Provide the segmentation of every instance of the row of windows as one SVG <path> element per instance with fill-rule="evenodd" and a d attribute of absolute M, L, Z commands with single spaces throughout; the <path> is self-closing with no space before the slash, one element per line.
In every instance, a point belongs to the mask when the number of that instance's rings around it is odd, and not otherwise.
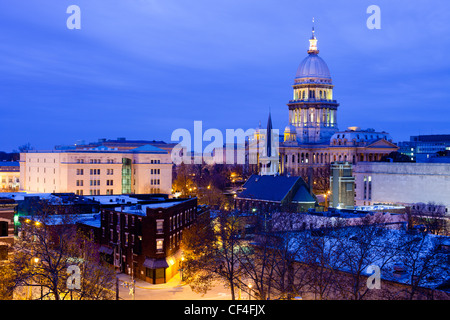
<path fill-rule="evenodd" d="M 312 156 L 311 163 L 310 160 L 309 153 L 301 153 L 297 154 L 292 154 L 290 159 L 292 164 L 296 163 L 306 163 L 327 164 L 334 161 L 352 161 L 355 165 L 357 158 L 355 155 L 349 156 L 346 154 L 341 154 L 313 153 Z M 381 160 L 382 156 L 387 155 L 387 154 L 376 153 L 372 153 L 366 154 L 361 153 L 359 156 L 359 161 L 376 161 Z M 289 159 L 287 154 L 284 158 L 286 165 Z"/>
<path fill-rule="evenodd" d="M 171 231 L 184 225 L 185 224 L 189 223 L 193 220 L 194 216 L 194 209 L 190 208 L 192 209 L 188 209 L 183 212 L 177 214 L 172 217 L 169 218 L 169 230 Z"/>
<path fill-rule="evenodd" d="M 106 159 L 105 163 L 104 161 L 103 163 L 101 159 L 89 159 L 89 163 L 92 164 L 99 164 L 104 163 L 109 164 L 113 164 L 117 163 L 115 159 Z M 162 160 L 158 159 L 151 159 L 150 162 L 152 164 L 160 164 Z M 85 162 L 86 164 L 85 159 L 76 159 L 76 163 L 84 164 Z M 133 160 L 133 163 L 136 163 L 136 160 Z M 39 162 L 39 158 L 38 161 L 36 162 Z M 45 163 L 45 158 L 44 161 Z"/>
<path fill-rule="evenodd" d="M 93 164 L 97 164 L 101 163 L 101 160 L 99 159 L 89 159 L 89 163 Z M 85 163 L 85 159 L 76 159 L 76 163 Z M 114 163 L 114 160 L 109 159 L 108 158 L 107 163 Z"/>
<path fill-rule="evenodd" d="M 37 183 L 41 182 L 40 181 L 39 177 L 37 177 L 36 180 Z M 53 182 L 54 186 L 56 184 L 56 180 L 54 179 L 53 178 Z M 46 181 L 46 178 L 43 178 L 43 182 L 45 185 Z M 28 181 L 31 182 L 31 177 L 29 177 Z"/>
<path fill-rule="evenodd" d="M 90 180 L 90 186 L 98 186 L 102 185 L 100 183 L 101 180 Z M 84 186 L 84 180 L 76 180 L 76 186 Z M 106 180 L 106 185 L 109 186 L 113 186 L 114 184 L 114 180 Z"/>
<path fill-rule="evenodd" d="M 150 185 L 160 185 L 160 179 L 150 179 Z"/>
<path fill-rule="evenodd" d="M 47 168 L 43 168 L 43 173 L 47 173 L 47 169 L 46 171 Z M 36 167 L 37 170 L 36 170 L 39 174 L 40 170 L 40 167 Z M 53 174 L 56 174 L 56 170 L 57 169 L 53 168 Z M 31 172 L 32 167 L 29 166 L 28 169 L 29 167 L 29 172 Z"/>
<path fill-rule="evenodd" d="M 43 163 L 47 163 L 47 159 L 45 158 L 43 158 Z M 41 162 L 40 161 L 40 160 L 39 158 L 35 158 L 37 163 Z M 29 158 L 29 162 L 33 162 L 33 158 Z M 53 159 L 53 163 L 56 163 L 56 159 Z"/>
<path fill-rule="evenodd" d="M 99 189 L 91 189 L 89 192 L 90 195 L 99 195 L 101 194 Z M 106 189 L 106 195 L 112 195 L 114 194 L 114 190 L 112 189 Z M 84 195 L 84 193 L 83 189 L 79 189 L 74 192 L 78 195 Z M 81 185 L 82 187 L 82 184 Z"/>
<path fill-rule="evenodd" d="M 90 175 L 100 175 L 100 169 L 90 169 Z"/>
<path fill-rule="evenodd" d="M 99 175 L 101 174 L 101 170 L 99 169 L 90 169 L 90 175 Z M 150 174 L 160 174 L 160 169 L 150 169 Z M 84 175 L 84 169 L 76 169 L 76 175 Z M 114 175 L 114 169 L 106 169 L 106 175 Z M 128 169 L 126 169 L 128 174 L 132 172 Z M 134 174 L 136 174 L 136 170 L 134 170 Z M 45 167 L 44 169 L 44 174 L 45 172 Z M 38 167 L 38 171 L 39 173 L 39 169 Z"/>
<path fill-rule="evenodd" d="M 314 90 L 308 90 L 308 94 L 306 90 L 298 90 L 300 91 L 295 91 L 295 95 L 294 99 L 297 100 L 303 100 L 307 99 L 307 96 L 310 99 L 315 99 L 316 97 L 316 91 Z M 318 98 L 323 99 L 327 99 L 327 91 L 325 90 L 317 90 Z"/>

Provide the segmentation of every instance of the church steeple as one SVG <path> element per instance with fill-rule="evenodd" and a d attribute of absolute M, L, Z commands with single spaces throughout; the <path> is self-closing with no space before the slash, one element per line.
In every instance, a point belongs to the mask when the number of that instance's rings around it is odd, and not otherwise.
<path fill-rule="evenodd" d="M 270 110 L 268 119 L 266 132 L 265 137 L 264 144 L 260 158 L 261 169 L 260 170 L 260 175 L 274 175 L 278 174 L 279 161 L 278 146 L 278 130 L 273 130 Z"/>
<path fill-rule="evenodd" d="M 272 125 L 271 114 L 269 110 L 269 115 L 268 119 L 267 128 L 266 146 L 266 153 L 267 157 L 271 157 L 272 150 Z"/>

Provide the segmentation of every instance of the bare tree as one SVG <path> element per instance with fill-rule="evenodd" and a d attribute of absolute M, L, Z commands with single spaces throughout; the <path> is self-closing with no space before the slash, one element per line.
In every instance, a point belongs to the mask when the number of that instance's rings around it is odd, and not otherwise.
<path fill-rule="evenodd" d="M 12 300 L 13 298 L 14 284 L 15 286 L 14 279 L 15 279 L 13 270 L 8 262 L 2 262 L 4 263 L 0 263 L 0 300 Z"/>
<path fill-rule="evenodd" d="M 448 235 L 449 231 L 447 228 L 447 220 L 445 216 L 445 206 L 434 202 L 429 202 L 427 203 L 417 203 L 412 206 L 411 211 L 411 217 L 413 225 L 424 225 L 428 233 L 437 234 Z"/>
<path fill-rule="evenodd" d="M 184 270 L 186 270 L 186 282 L 191 285 L 194 289 L 205 292 L 210 288 L 209 284 L 202 284 L 201 281 L 211 281 L 216 280 L 223 281 L 230 290 L 233 301 L 235 298 L 236 284 L 240 275 L 240 268 L 238 259 L 239 249 L 239 242 L 242 241 L 244 230 L 245 218 L 236 211 L 222 211 L 215 211 L 212 217 L 203 221 L 204 230 L 195 234 L 189 232 L 187 237 L 183 236 L 183 246 L 188 253 L 185 257 L 184 266 Z M 196 248 L 196 244 L 202 244 Z M 201 222 L 197 221 L 197 225 Z"/>
<path fill-rule="evenodd" d="M 414 233 L 411 232 L 404 235 L 400 243 L 401 251 L 398 261 L 403 267 L 404 271 L 408 278 L 406 282 L 408 286 L 398 293 L 406 293 L 407 298 L 411 300 L 418 298 L 433 298 L 426 295 L 429 290 L 423 290 L 423 287 L 434 287 L 448 280 L 450 276 L 450 267 L 448 253 L 441 249 L 446 238 L 438 236 L 431 235 L 424 232 Z"/>
<path fill-rule="evenodd" d="M 27 219 L 22 223 L 20 235 L 14 246 L 14 253 L 11 264 L 15 274 L 15 287 L 41 288 L 40 300 L 44 298 L 57 300 L 73 298 L 78 299 L 111 299 L 114 295 L 112 288 L 115 277 L 114 270 L 106 265 L 101 263 L 96 245 L 87 237 L 77 230 L 76 223 L 76 215 L 49 215 L 44 210 L 36 214 L 33 218 Z M 67 281 L 70 275 L 68 271 L 68 266 L 77 266 L 80 271 L 80 289 L 76 292 L 67 287 Z"/>
<path fill-rule="evenodd" d="M 354 300 L 361 300 L 366 298 L 371 289 L 367 286 L 367 271 L 369 266 L 375 265 L 382 271 L 386 269 L 390 262 L 394 261 L 395 257 L 399 254 L 400 250 L 399 246 L 395 245 L 399 240 L 400 235 L 397 233 L 392 233 L 387 229 L 381 226 L 387 221 L 383 215 L 373 215 L 369 214 L 360 219 L 357 225 L 341 229 L 337 236 L 340 243 L 340 249 L 342 262 L 340 269 L 348 274 L 338 282 L 340 293 L 343 298 L 348 298 Z"/>

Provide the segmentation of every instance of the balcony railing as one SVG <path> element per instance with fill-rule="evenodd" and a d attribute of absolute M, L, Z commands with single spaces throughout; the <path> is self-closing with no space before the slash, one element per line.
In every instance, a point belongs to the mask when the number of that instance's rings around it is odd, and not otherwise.
<path fill-rule="evenodd" d="M 289 100 L 289 103 L 306 102 L 316 103 L 318 102 L 333 103 L 337 103 L 337 100 L 320 99 L 308 98 L 310 99 L 305 99 Z"/>

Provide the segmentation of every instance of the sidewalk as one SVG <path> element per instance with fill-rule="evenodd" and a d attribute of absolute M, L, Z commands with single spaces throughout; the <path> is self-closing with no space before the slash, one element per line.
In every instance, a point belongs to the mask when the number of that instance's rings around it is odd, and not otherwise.
<path fill-rule="evenodd" d="M 139 279 L 136 280 L 135 300 L 231 300 L 231 295 L 230 290 L 219 284 L 211 289 L 204 295 L 192 291 L 189 285 L 180 282 L 180 275 L 176 275 L 166 283 L 162 284 L 151 284 Z M 123 286 L 123 281 L 131 282 L 131 277 L 122 273 L 118 274 L 119 282 L 119 296 L 121 300 L 132 300 L 133 298 L 129 289 Z"/>

